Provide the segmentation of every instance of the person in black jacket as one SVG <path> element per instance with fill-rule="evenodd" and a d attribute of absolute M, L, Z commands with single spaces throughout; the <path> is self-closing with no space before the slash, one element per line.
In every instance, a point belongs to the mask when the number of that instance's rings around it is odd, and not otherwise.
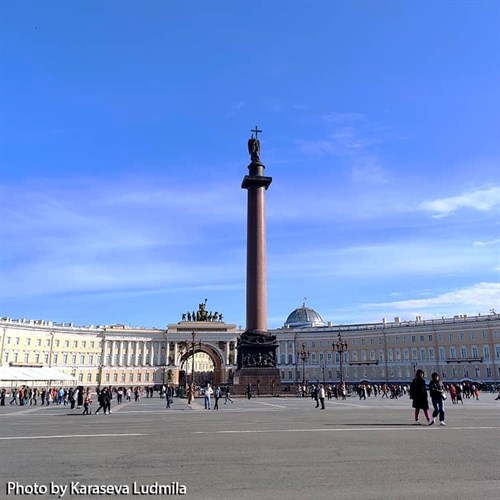
<path fill-rule="evenodd" d="M 424 378 L 424 371 L 420 369 L 416 371 L 416 376 L 410 386 L 410 399 L 412 399 L 412 406 L 415 410 L 415 425 L 422 425 L 419 421 L 419 416 L 420 410 L 423 410 L 425 416 L 428 422 L 428 425 L 433 425 L 434 421 L 430 416 L 429 411 L 429 406 L 426 385 Z"/>
<path fill-rule="evenodd" d="M 439 414 L 440 426 L 446 426 L 445 421 L 444 399 L 446 396 L 445 389 L 443 385 L 440 381 L 440 377 L 438 373 L 434 372 L 431 376 L 431 381 L 429 385 L 429 390 L 432 402 L 434 409 L 432 416 L 434 420 Z"/>

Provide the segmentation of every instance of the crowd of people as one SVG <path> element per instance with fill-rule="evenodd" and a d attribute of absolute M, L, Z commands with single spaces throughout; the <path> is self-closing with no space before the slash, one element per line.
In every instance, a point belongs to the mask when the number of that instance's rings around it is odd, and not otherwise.
<path fill-rule="evenodd" d="M 445 400 L 449 397 L 453 404 L 463 404 L 465 399 L 479 400 L 479 387 L 473 383 L 442 383 L 439 374 L 434 372 L 429 383 L 425 382 L 425 373 L 418 369 L 411 384 L 374 384 L 366 383 L 349 385 L 343 382 L 338 384 L 323 384 L 318 381 L 313 384 L 302 384 L 298 386 L 297 397 L 311 397 L 316 403 L 316 408 L 325 409 L 325 401 L 333 399 L 344 399 L 357 395 L 360 400 L 375 397 L 394 399 L 409 395 L 414 411 L 415 425 L 421 425 L 419 418 L 421 410 L 429 425 L 433 425 L 439 416 L 440 425 L 445 426 Z M 110 414 L 113 400 L 119 405 L 125 400 L 139 402 L 142 397 L 153 398 L 156 391 L 159 397 L 165 399 L 167 409 L 171 407 L 175 397 L 187 397 L 187 403 L 191 404 L 197 394 L 203 396 L 205 410 L 219 410 L 219 400 L 224 396 L 224 404 L 232 403 L 230 385 L 223 389 L 219 386 L 213 387 L 208 383 L 203 389 L 191 383 L 187 388 L 166 384 L 155 386 L 116 387 L 111 386 L 95 389 L 96 409 L 93 414 L 98 415 L 101 411 L 105 414 Z M 41 406 L 59 405 L 68 406 L 72 409 L 83 409 L 82 415 L 92 415 L 93 396 L 92 389 L 79 386 L 72 388 L 59 387 L 41 388 L 22 385 L 12 389 L 9 395 L 4 387 L 0 392 L 0 406 L 5 406 L 7 399 L 10 405 L 27 406 L 43 405 Z M 259 386 L 255 394 L 250 384 L 245 393 L 248 399 L 255 395 L 259 395 Z M 492 387 L 491 391 L 499 391 L 496 400 L 500 400 L 500 387 Z M 433 408 L 432 417 L 430 413 L 429 397 Z"/>

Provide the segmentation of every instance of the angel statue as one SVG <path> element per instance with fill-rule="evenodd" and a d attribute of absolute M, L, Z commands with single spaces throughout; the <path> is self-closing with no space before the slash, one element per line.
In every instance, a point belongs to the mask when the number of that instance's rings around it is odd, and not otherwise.
<path fill-rule="evenodd" d="M 248 140 L 248 149 L 251 159 L 252 162 L 260 163 L 260 141 L 254 137 L 252 133 L 252 137 Z"/>

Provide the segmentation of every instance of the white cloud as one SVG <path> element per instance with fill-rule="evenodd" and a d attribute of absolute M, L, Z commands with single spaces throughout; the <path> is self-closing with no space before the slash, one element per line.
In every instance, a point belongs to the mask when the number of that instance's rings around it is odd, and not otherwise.
<path fill-rule="evenodd" d="M 377 304 L 365 304 L 370 307 L 400 310 L 412 310 L 433 309 L 443 306 L 456 306 L 457 309 L 471 308 L 472 307 L 478 310 L 488 311 L 491 309 L 499 310 L 500 302 L 500 283 L 486 283 L 482 282 L 469 287 L 457 289 L 434 296 L 420 299 L 414 299 L 402 300 L 391 302 L 385 302 Z"/>
<path fill-rule="evenodd" d="M 355 112 L 347 112 L 343 113 L 335 112 L 330 112 L 324 115 L 323 115 L 322 119 L 329 122 L 339 123 L 340 122 L 349 122 L 363 120 L 367 117 L 364 114 Z"/>
<path fill-rule="evenodd" d="M 469 208 L 481 211 L 488 211 L 500 205 L 500 187 L 493 186 L 472 191 L 455 196 L 444 198 L 424 201 L 419 208 L 425 211 L 432 212 L 434 218 L 440 218 L 449 216 L 461 208 Z"/>
<path fill-rule="evenodd" d="M 500 243 L 500 239 L 492 239 L 494 240 L 482 241 L 474 241 L 473 246 L 480 247 L 486 246 L 490 246 L 499 245 Z"/>
<path fill-rule="evenodd" d="M 366 156 L 357 160 L 352 168 L 352 177 L 354 181 L 375 184 L 385 184 L 389 182 L 387 174 L 375 157 Z"/>

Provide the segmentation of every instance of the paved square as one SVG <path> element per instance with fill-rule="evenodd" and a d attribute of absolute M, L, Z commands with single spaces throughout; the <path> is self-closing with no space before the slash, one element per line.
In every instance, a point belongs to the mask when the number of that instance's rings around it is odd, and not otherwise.
<path fill-rule="evenodd" d="M 462 405 L 447 404 L 447 427 L 413 427 L 413 412 L 409 399 L 391 400 L 374 398 L 363 401 L 353 398 L 343 401 L 329 401 L 325 411 L 316 410 L 311 399 L 286 398 L 234 399 L 234 404 L 221 402 L 219 411 L 204 411 L 202 398 L 189 407 L 185 400 L 176 399 L 169 411 L 161 398 L 147 399 L 115 406 L 111 415 L 81 416 L 80 411 L 58 406 L 21 408 L 8 406 L 0 408 L 1 484 L 0 498 L 31 498 L 11 491 L 7 496 L 6 483 L 50 485 L 67 485 L 78 482 L 82 485 L 127 485 L 132 499 L 132 486 L 148 488 L 156 483 L 185 485 L 188 499 L 410 499 L 424 498 L 457 499 L 497 499 L 500 488 L 500 401 L 495 401 L 493 394 L 482 394 L 480 401 L 468 400 Z M 63 498 L 113 498 L 126 495 L 99 496 L 71 494 L 68 488 Z M 156 492 L 151 487 L 143 497 L 153 498 Z M 38 498 L 58 498 L 48 493 Z"/>

